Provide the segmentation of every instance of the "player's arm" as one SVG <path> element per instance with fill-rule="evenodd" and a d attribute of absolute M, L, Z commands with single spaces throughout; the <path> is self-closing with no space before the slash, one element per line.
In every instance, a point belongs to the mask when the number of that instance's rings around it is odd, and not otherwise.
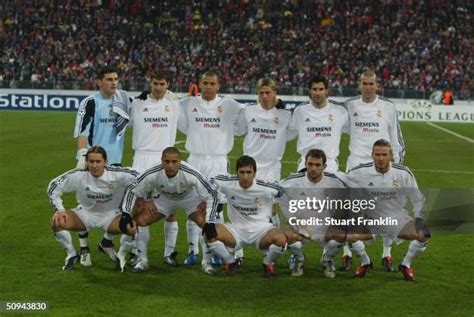
<path fill-rule="evenodd" d="M 76 158 L 78 160 L 76 168 L 85 169 L 86 166 L 85 155 L 89 146 L 88 139 L 90 135 L 90 130 L 92 125 L 95 112 L 95 102 L 93 98 L 88 97 L 82 101 L 77 112 L 75 128 L 74 132 L 74 136 L 77 140 L 77 146 L 78 150 Z"/>
<path fill-rule="evenodd" d="M 48 196 L 50 205 L 55 212 L 63 212 L 66 210 L 63 205 L 62 194 L 75 191 L 77 186 L 77 181 L 76 177 L 80 171 L 75 170 L 71 170 L 59 176 L 51 181 L 48 186 L 47 191 Z"/>
<path fill-rule="evenodd" d="M 393 111 L 391 115 L 391 121 L 389 124 L 390 143 L 392 144 L 393 152 L 393 158 L 396 163 L 402 164 L 405 154 L 406 150 L 405 149 L 405 145 L 400 125 L 398 119 L 397 111 L 396 110 L 395 105 L 393 105 Z"/>
<path fill-rule="evenodd" d="M 298 126 L 299 110 L 298 112 L 296 108 L 295 110 L 291 116 L 287 130 L 287 141 L 295 139 L 298 135 Z"/>
<path fill-rule="evenodd" d="M 342 109 L 343 109 L 342 114 L 343 112 L 343 122 L 341 131 L 346 134 L 350 134 L 350 128 L 349 113 L 347 110 L 347 108 L 343 106 Z"/>
<path fill-rule="evenodd" d="M 423 218 L 426 205 L 426 200 L 424 196 L 419 189 L 415 178 L 413 174 L 410 172 L 407 176 L 407 186 L 406 190 L 407 190 L 410 200 L 413 206 L 414 217 L 417 218 Z"/>
<path fill-rule="evenodd" d="M 194 170 L 192 174 L 187 173 L 186 176 L 189 177 L 192 184 L 201 199 L 206 202 L 207 208 L 212 213 L 216 212 L 219 208 L 220 210 L 222 206 L 218 206 L 219 204 L 218 198 L 218 194 L 215 186 L 206 180 L 201 174 Z"/>
<path fill-rule="evenodd" d="M 153 178 L 154 173 L 150 174 L 146 174 L 146 172 L 128 186 L 125 192 L 123 201 L 122 206 L 122 212 L 127 213 L 131 213 L 136 203 L 142 204 L 146 201 L 153 201 L 153 197 L 152 193 L 153 189 Z"/>
<path fill-rule="evenodd" d="M 406 190 L 407 190 L 411 202 L 413 206 L 413 211 L 415 219 L 415 227 L 417 232 L 423 232 L 428 239 L 431 235 L 429 228 L 425 224 L 423 220 L 424 216 L 424 213 L 426 205 L 426 200 L 424 196 L 419 189 L 416 181 L 413 175 L 410 170 L 408 177 Z"/>
<path fill-rule="evenodd" d="M 188 126 L 187 109 L 191 100 L 190 98 L 185 98 L 179 101 L 178 120 L 178 128 L 182 133 L 187 134 L 188 132 Z"/>
<path fill-rule="evenodd" d="M 237 122 L 236 122 L 234 131 L 234 135 L 236 135 L 240 136 L 246 134 L 248 130 L 248 128 L 246 116 L 246 112 L 245 108 L 240 111 Z"/>

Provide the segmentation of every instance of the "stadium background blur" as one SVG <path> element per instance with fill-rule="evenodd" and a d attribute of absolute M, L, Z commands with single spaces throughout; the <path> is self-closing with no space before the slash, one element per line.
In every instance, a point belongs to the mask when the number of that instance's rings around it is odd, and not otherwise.
<path fill-rule="evenodd" d="M 281 87 L 280 94 L 306 95 L 305 87 L 309 76 L 322 73 L 331 79 L 332 95 L 349 96 L 358 94 L 356 87 L 359 74 L 366 65 L 375 69 L 383 85 L 383 94 L 389 97 L 428 98 L 434 90 L 452 89 L 456 100 L 472 99 L 472 3 L 468 1 L 183 1 L 28 1 L 2 0 L 0 6 L 0 40 L 2 51 L 0 58 L 0 86 L 4 88 L 95 89 L 94 76 L 96 69 L 105 63 L 117 65 L 121 71 L 122 87 L 131 91 L 146 88 L 146 73 L 153 68 L 168 68 L 173 74 L 171 90 L 185 92 L 204 70 L 213 69 L 222 74 L 224 93 L 254 93 L 255 80 L 265 75 L 277 79 Z M 161 224 L 153 226 L 150 247 L 151 270 L 145 275 L 115 272 L 110 261 L 93 249 L 93 267 L 78 267 L 72 272 L 60 271 L 64 253 L 56 244 L 49 228 L 50 211 L 45 192 L 48 181 L 75 165 L 74 112 L 24 111 L 1 110 L 0 117 L 0 301 L 48 301 L 50 316 L 124 316 L 183 315 L 222 316 L 313 316 L 317 315 L 350 316 L 355 315 L 472 316 L 474 284 L 472 253 L 474 246 L 473 230 L 440 232 L 433 235 L 428 250 L 415 265 L 418 282 L 410 284 L 403 282 L 400 273 L 384 273 L 380 267 L 381 240 L 366 248 L 376 265 L 365 280 L 354 280 L 351 272 L 340 272 L 334 280 L 324 279 L 318 263 L 322 248 L 308 244 L 305 276 L 297 280 L 291 277 L 283 259 L 277 263 L 279 276 L 271 282 L 260 278 L 260 254 L 249 248 L 240 274 L 231 279 L 221 275 L 209 279 L 196 267 L 168 268 L 162 261 L 163 236 Z M 474 188 L 474 130 L 472 124 L 436 123 L 440 127 L 465 137 L 461 138 L 423 122 L 401 122 L 408 152 L 405 163 L 413 170 L 421 188 Z M 282 170 L 283 177 L 295 170 L 297 158 L 295 141 L 288 143 Z M 181 212 L 177 250 L 181 261 L 186 251 L 184 217 Z M 237 138 L 231 156 L 231 166 L 242 152 L 242 138 Z M 131 165 L 131 136 L 128 132 L 123 165 Z M 407 248 L 406 242 L 393 250 L 395 260 L 400 261 Z M 340 161 L 346 162 L 348 138 L 343 136 Z M 93 231 L 90 237 L 92 246 L 100 240 L 101 232 Z M 76 202 L 73 195 L 66 195 L 66 206 L 74 206 Z M 178 147 L 184 151 L 184 135 L 178 135 Z M 472 205 L 457 206 L 468 212 Z"/>
<path fill-rule="evenodd" d="M 358 77 L 366 66 L 373 68 L 379 76 L 383 95 L 390 98 L 416 98 L 427 99 L 436 90 L 452 90 L 455 99 L 464 100 L 472 98 L 472 82 L 473 2 L 468 0 L 447 1 L 443 0 L 421 1 L 409 0 L 361 1 L 263 1 L 234 1 L 212 0 L 193 1 L 107 0 L 3 0 L 0 6 L 0 41 L 2 49 L 0 60 L 0 88 L 14 88 L 95 89 L 94 78 L 96 69 L 105 63 L 119 67 L 122 87 L 128 91 L 142 90 L 146 85 L 146 75 L 153 69 L 169 69 L 172 75 L 171 90 L 186 91 L 191 83 L 197 82 L 199 74 L 206 70 L 216 70 L 222 75 L 222 93 L 254 93 L 256 80 L 262 77 L 275 78 L 279 83 L 281 94 L 305 94 L 306 84 L 311 76 L 319 74 L 329 77 L 333 96 L 355 96 Z"/>

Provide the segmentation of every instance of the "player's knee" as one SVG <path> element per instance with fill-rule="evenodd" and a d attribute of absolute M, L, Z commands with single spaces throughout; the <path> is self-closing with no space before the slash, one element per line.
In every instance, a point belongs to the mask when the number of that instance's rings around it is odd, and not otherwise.
<path fill-rule="evenodd" d="M 138 215 L 135 220 L 136 224 L 139 226 L 144 227 L 149 225 L 150 223 L 148 217 L 142 214 L 143 215 Z"/>
<path fill-rule="evenodd" d="M 191 220 L 195 222 L 200 228 L 204 228 L 203 227 L 205 223 L 205 217 L 192 217 Z"/>
<path fill-rule="evenodd" d="M 206 223 L 202 226 L 204 238 L 206 242 L 211 242 L 216 240 L 217 238 L 217 232 L 216 227 L 214 223 Z"/>
<path fill-rule="evenodd" d="M 272 243 L 278 246 L 283 247 L 286 245 L 287 241 L 285 234 L 284 234 L 281 232 L 280 232 L 274 236 Z"/>
<path fill-rule="evenodd" d="M 304 239 L 301 236 L 292 231 L 286 231 L 285 234 L 286 240 L 288 244 L 292 244 L 298 241 L 302 241 Z"/>

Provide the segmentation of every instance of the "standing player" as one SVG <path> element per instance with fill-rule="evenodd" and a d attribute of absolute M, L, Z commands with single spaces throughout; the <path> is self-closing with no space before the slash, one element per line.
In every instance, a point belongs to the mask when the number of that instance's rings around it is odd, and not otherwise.
<path fill-rule="evenodd" d="M 308 88 L 310 96 L 310 100 L 297 107 L 294 112 L 290 125 L 290 131 L 298 136 L 297 147 L 297 151 L 301 156 L 298 167 L 298 171 L 305 167 L 305 157 L 307 152 L 311 149 L 321 149 L 327 154 L 327 171 L 333 173 L 338 172 L 338 163 L 337 158 L 339 154 L 339 148 L 342 132 L 348 132 L 348 117 L 347 110 L 341 105 L 331 100 L 327 99 L 328 93 L 328 82 L 326 78 L 320 77 L 316 77 L 310 81 Z"/>
<path fill-rule="evenodd" d="M 108 161 L 110 165 L 115 165 L 120 166 L 124 147 L 124 135 L 129 118 L 128 111 L 130 100 L 126 92 L 117 89 L 118 85 L 118 73 L 115 68 L 107 66 L 98 71 L 96 82 L 99 87 L 99 91 L 85 98 L 79 106 L 76 121 L 74 136 L 77 140 L 78 153 L 77 156 L 78 161 L 77 168 L 84 169 L 86 166 L 85 158 L 88 148 L 98 145 L 103 147 L 108 155 Z M 88 231 L 79 232 L 79 238 L 81 249 L 81 256 L 80 263 L 85 266 L 92 265 L 89 249 L 88 238 Z M 112 249 L 106 247 L 102 244 L 98 244 L 99 251 L 106 252 L 110 256 Z M 112 241 L 114 237 L 106 231 L 103 238 Z"/>
<path fill-rule="evenodd" d="M 124 212 L 129 214 L 134 206 L 135 199 L 137 201 L 138 209 L 138 213 L 134 217 L 138 225 L 142 227 L 147 226 L 163 218 L 168 216 L 178 208 L 183 208 L 186 212 L 187 216 L 200 227 L 204 224 L 206 217 L 206 206 L 211 219 L 214 215 L 217 207 L 217 193 L 198 171 L 181 162 L 181 158 L 179 150 L 173 147 L 167 147 L 162 153 L 162 163 L 152 168 L 145 171 L 138 179 L 136 186 L 128 189 L 124 199 L 123 208 Z M 125 256 L 128 251 L 131 241 L 130 237 L 121 240 L 121 247 L 118 254 L 122 270 L 123 271 L 125 264 Z M 139 262 L 134 268 L 134 272 L 142 272 L 149 268 L 148 262 Z M 157 194 L 154 199 L 147 199 L 156 192 Z"/>
<path fill-rule="evenodd" d="M 141 173 L 161 163 L 162 157 L 162 152 L 165 148 L 173 146 L 175 142 L 179 118 L 181 113 L 179 104 L 176 98 L 168 91 L 169 83 L 169 79 L 164 71 L 152 71 L 150 75 L 150 83 L 151 89 L 149 93 L 144 93 L 133 100 L 130 112 L 130 124 L 133 128 L 132 146 L 134 150 L 133 164 L 132 167 Z M 176 219 L 176 214 L 172 213 L 166 220 L 164 224 L 165 247 L 164 254 L 164 262 L 171 266 L 177 266 L 175 248 L 178 231 L 178 225 Z M 148 263 L 147 252 L 147 247 L 150 237 L 148 227 L 139 227 L 136 243 L 139 251 L 137 265 L 142 265 Z M 136 268 L 139 270 L 144 268 Z"/>
<path fill-rule="evenodd" d="M 243 149 L 244 155 L 250 155 L 255 159 L 257 166 L 257 172 L 256 177 L 260 180 L 271 182 L 275 182 L 281 180 L 281 160 L 284 153 L 288 136 L 288 131 L 291 115 L 289 111 L 282 109 L 277 109 L 277 86 L 275 81 L 269 78 L 263 78 L 258 81 L 256 86 L 259 102 L 255 105 L 251 105 L 244 108 L 239 117 L 238 126 L 238 134 L 246 134 L 243 145 Z"/>
<path fill-rule="evenodd" d="M 375 213 L 367 215 L 372 219 L 389 217 L 397 221 L 395 226 L 382 226 L 375 228 L 380 235 L 395 239 L 412 240 L 409 246 L 407 254 L 399 266 L 399 270 L 403 273 L 404 278 L 409 281 L 414 281 L 414 275 L 411 266 L 412 260 L 425 251 L 430 233 L 423 220 L 425 205 L 425 198 L 419 190 L 413 174 L 407 167 L 392 162 L 393 154 L 390 143 L 384 139 L 380 139 L 373 144 L 372 153 L 372 163 L 361 164 L 349 171 L 347 178 L 351 186 L 367 189 L 373 197 L 377 197 L 378 205 Z M 408 197 L 412 203 L 415 220 L 408 215 L 405 208 Z M 368 267 L 362 265 L 357 271 L 363 277 Z"/>
<path fill-rule="evenodd" d="M 350 141 L 349 146 L 350 154 L 347 161 L 346 167 L 346 171 L 360 164 L 371 162 L 372 146 L 376 140 L 383 139 L 389 140 L 392 144 L 394 153 L 393 158 L 395 163 L 402 164 L 405 153 L 405 146 L 394 103 L 387 99 L 376 94 L 378 87 L 376 74 L 371 70 L 367 70 L 360 76 L 359 88 L 361 91 L 361 96 L 355 97 L 346 101 L 345 105 L 349 113 L 350 127 Z M 391 270 L 391 246 L 393 241 L 386 237 L 383 237 L 384 247 L 382 258 L 383 265 L 387 270 Z M 352 255 L 347 245 L 344 249 L 343 263 L 345 268 L 350 268 Z"/>
<path fill-rule="evenodd" d="M 238 126 L 238 134 L 246 134 L 243 145 L 243 151 L 245 155 L 251 156 L 255 159 L 257 166 L 257 171 L 256 178 L 268 182 L 278 182 L 281 178 L 281 160 L 285 150 L 287 139 L 289 138 L 288 131 L 291 115 L 289 111 L 282 109 L 278 109 L 277 89 L 277 85 L 275 81 L 269 78 L 263 78 L 258 81 L 256 86 L 259 102 L 255 105 L 251 105 L 244 108 L 239 117 Z M 279 228 L 279 223 L 276 208 L 273 208 L 272 223 Z"/>
<path fill-rule="evenodd" d="M 119 209 L 127 187 L 133 184 L 136 180 L 137 172 L 133 170 L 107 166 L 107 154 L 101 146 L 94 146 L 88 150 L 85 156 L 88 170 L 75 169 L 65 173 L 51 181 L 47 191 L 51 205 L 55 212 L 51 220 L 51 224 L 57 241 L 63 246 L 67 253 L 63 270 L 71 270 L 79 257 L 72 243 L 69 231 L 81 231 L 100 228 L 113 235 L 121 233 L 134 236 L 136 228 L 130 216 L 126 214 L 121 215 Z M 62 193 L 76 192 L 76 198 L 79 203 L 77 207 L 67 211 L 63 206 Z M 108 248 L 112 249 L 112 241 L 105 239 L 100 243 Z"/>
<path fill-rule="evenodd" d="M 182 109 L 184 113 L 184 124 L 182 129 L 187 135 L 185 147 L 190 154 L 187 162 L 199 171 L 208 180 L 215 175 L 228 173 L 228 160 L 227 156 L 233 147 L 236 122 L 244 106 L 231 99 L 217 95 L 220 85 L 218 74 L 212 71 L 207 71 L 202 76 L 199 84 L 201 92 L 200 96 L 186 98 L 181 101 Z M 189 246 L 189 254 L 184 264 L 192 265 L 197 261 L 198 243 L 201 231 L 194 222 L 188 221 L 187 226 Z M 202 268 L 205 273 L 212 275 L 216 272 L 211 264 L 211 254 L 203 249 Z M 217 214 L 216 217 L 209 218 L 208 222 L 222 222 L 222 217 Z"/>
<path fill-rule="evenodd" d="M 297 150 L 301 156 L 298 165 L 298 171 L 305 167 L 305 161 L 306 153 L 311 149 L 322 149 L 327 156 L 326 171 L 335 174 L 338 170 L 338 163 L 337 158 L 340 152 L 339 148 L 341 137 L 343 132 L 348 132 L 348 126 L 349 122 L 347 110 L 340 104 L 328 99 L 328 82 L 326 78 L 318 76 L 309 81 L 308 89 L 310 97 L 309 101 L 302 104 L 295 109 L 290 125 L 291 134 L 298 136 L 297 146 Z M 290 267 L 294 266 L 295 257 L 291 256 L 289 260 Z"/>
<path fill-rule="evenodd" d="M 318 210 L 316 214 L 314 210 L 302 210 L 298 212 L 289 212 L 289 200 L 303 200 L 307 197 L 324 201 L 330 199 L 338 199 L 346 194 L 346 184 L 334 174 L 325 172 L 327 166 L 325 152 L 319 149 L 310 149 L 305 155 L 305 171 L 291 175 L 280 183 L 284 193 L 280 201 L 285 217 L 290 221 L 286 232 L 288 248 L 295 257 L 295 261 L 291 267 L 293 277 L 303 275 L 304 258 L 303 243 L 312 240 L 325 246 L 322 261 L 325 276 L 329 278 L 335 278 L 334 265 L 334 258 L 345 241 L 351 242 L 353 246 L 361 257 L 363 264 L 370 264 L 371 262 L 366 252 L 364 243 L 359 239 L 372 239 L 371 234 L 365 233 L 349 233 L 347 228 L 341 228 L 340 226 L 328 225 L 324 223 L 311 225 L 294 224 L 294 219 L 307 220 L 316 216 L 323 221 L 326 217 L 335 217 L 335 212 L 326 206 L 323 210 Z"/>
<path fill-rule="evenodd" d="M 205 240 L 211 252 L 224 260 L 226 264 L 226 273 L 231 276 L 237 272 L 238 263 L 225 247 L 240 249 L 247 245 L 252 245 L 264 253 L 263 268 L 265 277 L 275 277 L 274 263 L 284 252 L 286 248 L 286 239 L 284 233 L 267 221 L 271 217 L 273 201 L 282 193 L 277 185 L 255 179 L 257 168 L 255 159 L 244 155 L 237 160 L 237 177 L 233 176 L 219 175 L 211 181 L 226 197 L 228 204 L 228 212 L 231 223 L 224 224 L 206 223 L 203 228 Z"/>

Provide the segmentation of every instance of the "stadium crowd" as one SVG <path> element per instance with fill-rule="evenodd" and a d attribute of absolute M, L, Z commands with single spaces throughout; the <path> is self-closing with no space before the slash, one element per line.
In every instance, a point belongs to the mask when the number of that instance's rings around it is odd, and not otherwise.
<path fill-rule="evenodd" d="M 34 83 L 63 82 L 65 89 L 78 88 L 94 89 L 94 75 L 98 67 L 107 64 L 117 66 L 121 73 L 121 81 L 128 90 L 141 89 L 137 83 L 146 81 L 145 77 L 153 69 L 169 69 L 173 75 L 171 86 L 174 90 L 186 90 L 191 83 L 198 81 L 197 75 L 208 69 L 218 71 L 222 76 L 223 89 L 228 92 L 253 93 L 256 80 L 263 77 L 275 78 L 284 92 L 303 93 L 302 89 L 311 77 L 317 74 L 329 77 L 333 95 L 342 95 L 344 88 L 357 86 L 358 76 L 366 66 L 372 67 L 380 78 L 381 87 L 397 92 L 390 97 L 408 97 L 404 91 L 411 90 L 428 93 L 440 89 L 451 89 L 457 99 L 471 99 L 473 60 L 472 56 L 473 2 L 466 0 L 449 1 L 443 0 L 320 1 L 248 1 L 204 0 L 200 1 L 102 0 L 4 0 L 0 6 L 0 40 L 2 51 L 0 58 L 0 86 L 15 88 L 18 81 L 26 80 Z"/>

